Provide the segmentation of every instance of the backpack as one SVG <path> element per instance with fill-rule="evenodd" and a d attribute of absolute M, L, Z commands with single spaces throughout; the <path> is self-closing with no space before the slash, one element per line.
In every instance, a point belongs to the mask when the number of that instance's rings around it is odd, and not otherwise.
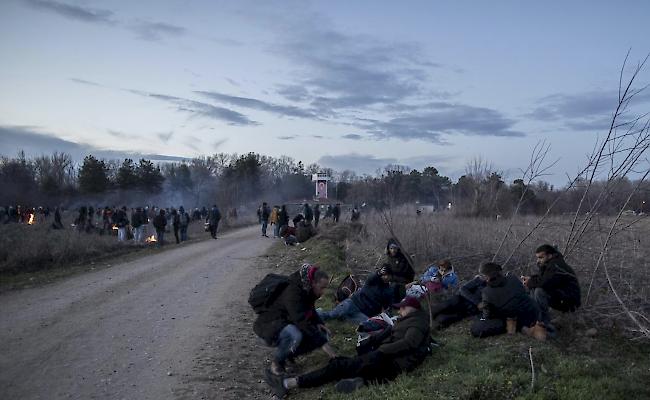
<path fill-rule="evenodd" d="M 338 303 L 350 297 L 359 289 L 359 285 L 357 281 L 354 276 L 350 274 L 345 277 L 341 282 L 338 288 L 335 293 L 335 301 Z"/>
<path fill-rule="evenodd" d="M 289 283 L 289 279 L 287 276 L 271 273 L 265 276 L 250 292 L 248 302 L 256 313 L 259 314 L 267 310 L 269 306 L 273 303 L 286 287 Z"/>

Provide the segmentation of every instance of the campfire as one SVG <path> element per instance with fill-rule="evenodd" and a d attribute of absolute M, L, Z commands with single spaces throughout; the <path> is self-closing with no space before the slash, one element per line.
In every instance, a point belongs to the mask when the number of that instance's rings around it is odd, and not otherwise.
<path fill-rule="evenodd" d="M 150 235 L 152 236 L 147 237 L 145 241 L 148 243 L 152 243 L 157 242 L 157 240 L 154 235 Z"/>
<path fill-rule="evenodd" d="M 28 223 L 29 225 L 33 225 L 35 222 L 35 216 L 32 212 L 30 215 L 29 213 L 29 218 Z"/>
<path fill-rule="evenodd" d="M 114 225 L 111 227 L 113 228 L 111 229 L 116 231 L 120 229 L 116 226 L 118 225 Z"/>

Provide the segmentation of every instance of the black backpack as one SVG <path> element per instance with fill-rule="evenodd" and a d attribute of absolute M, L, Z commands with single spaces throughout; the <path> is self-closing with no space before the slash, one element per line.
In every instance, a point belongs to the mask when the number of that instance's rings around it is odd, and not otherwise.
<path fill-rule="evenodd" d="M 265 276 L 260 283 L 259 283 L 250 291 L 248 302 L 256 313 L 259 314 L 268 309 L 268 308 L 282 292 L 289 282 L 289 278 L 287 276 L 271 273 Z"/>

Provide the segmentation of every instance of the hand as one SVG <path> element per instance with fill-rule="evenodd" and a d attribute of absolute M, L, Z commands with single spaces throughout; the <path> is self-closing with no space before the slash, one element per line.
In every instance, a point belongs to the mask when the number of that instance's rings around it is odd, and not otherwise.
<path fill-rule="evenodd" d="M 522 282 L 525 286 L 528 286 L 528 283 L 530 279 L 530 276 L 521 276 L 520 278 Z"/>
<path fill-rule="evenodd" d="M 381 276 L 386 274 L 387 272 L 387 270 L 385 266 L 381 267 L 378 271 L 378 275 L 380 275 Z"/>
<path fill-rule="evenodd" d="M 330 330 L 324 325 L 322 324 L 318 324 L 317 327 L 322 333 L 324 333 L 330 337 L 332 336 L 332 334 Z"/>

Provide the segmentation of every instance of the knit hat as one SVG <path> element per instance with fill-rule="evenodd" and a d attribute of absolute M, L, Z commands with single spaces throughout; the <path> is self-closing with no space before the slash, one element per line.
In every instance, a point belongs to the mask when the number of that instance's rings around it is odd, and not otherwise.
<path fill-rule="evenodd" d="M 482 264 L 479 269 L 479 273 L 486 276 L 491 279 L 494 278 L 500 274 L 501 274 L 502 270 L 502 269 L 501 265 L 495 263 L 489 262 Z"/>
<path fill-rule="evenodd" d="M 395 308 L 399 308 L 407 306 L 412 307 L 416 309 L 421 309 L 421 304 L 419 300 L 417 298 L 409 296 L 407 296 L 400 302 L 392 305 L 394 309 Z"/>

